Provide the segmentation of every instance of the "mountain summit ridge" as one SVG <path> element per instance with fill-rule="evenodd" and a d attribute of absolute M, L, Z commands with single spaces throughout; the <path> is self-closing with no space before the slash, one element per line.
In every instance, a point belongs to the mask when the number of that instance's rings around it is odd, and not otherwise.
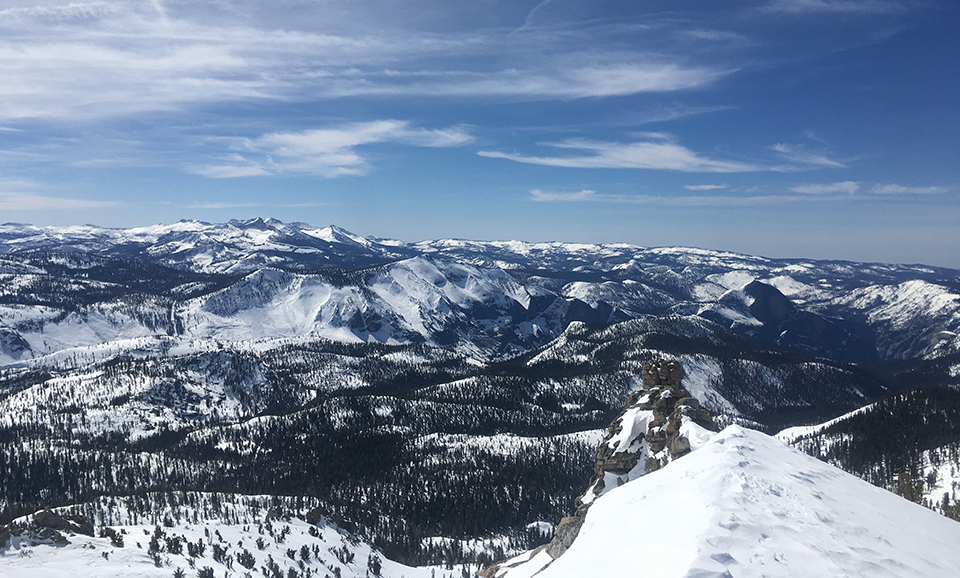
<path fill-rule="evenodd" d="M 0 277 L 11 288 L 0 294 L 0 306 L 54 305 L 52 311 L 34 316 L 21 310 L 0 311 L 0 364 L 46 354 L 62 346 L 29 334 L 37 328 L 67 321 L 83 325 L 87 318 L 108 317 L 107 323 L 88 327 L 76 334 L 103 335 L 103 341 L 147 335 L 196 335 L 189 314 L 226 287 L 251 283 L 250 274 L 266 269 L 281 269 L 296 278 L 282 300 L 297 309 L 310 309 L 317 322 L 275 328 L 251 338 L 286 337 L 311 333 L 337 340 L 435 344 L 476 354 L 509 355 L 536 348 L 558 336 L 572 320 L 604 325 L 652 314 L 696 315 L 768 343 L 801 349 L 814 355 L 858 363 L 911 358 L 937 351 L 931 346 L 945 335 L 960 335 L 960 271 L 927 266 L 765 258 L 720 251 L 674 247 L 646 248 L 623 244 L 534 243 L 515 241 L 467 241 L 451 239 L 410 243 L 360 236 L 333 225 L 324 228 L 261 218 L 220 224 L 191 221 L 131 229 L 109 229 L 92 226 L 52 227 L 12 224 L 0 225 Z M 322 312 L 317 290 L 351 292 L 344 310 Z M 242 323 L 259 323 L 259 306 L 277 307 L 267 302 L 237 305 L 254 316 Z M 470 286 L 487 287 L 481 292 L 450 294 L 449 288 Z M 52 287 L 50 296 L 26 298 L 34 287 Z M 197 336 L 236 340 L 236 336 L 230 334 Z M 94 343 L 62 343 L 67 347 Z"/>
<path fill-rule="evenodd" d="M 910 578 L 960 575 L 959 524 L 802 453 L 760 432 L 731 424 L 691 454 L 662 469 L 613 489 L 594 501 L 571 548 L 554 561 L 543 553 L 496 576 L 504 578 L 559 578 L 646 575 L 662 578 L 754 578 L 820 578 L 824 576 Z"/>

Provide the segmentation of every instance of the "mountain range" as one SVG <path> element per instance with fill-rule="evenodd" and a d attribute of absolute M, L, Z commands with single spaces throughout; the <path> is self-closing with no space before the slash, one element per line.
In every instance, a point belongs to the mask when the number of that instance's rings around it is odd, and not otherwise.
<path fill-rule="evenodd" d="M 642 364 L 660 357 L 676 359 L 685 369 L 684 386 L 712 412 L 720 425 L 739 424 L 773 433 L 785 427 L 816 424 L 878 402 L 895 404 L 905 431 L 926 419 L 904 410 L 918 386 L 949 392 L 960 385 L 960 271 L 926 266 L 768 258 L 699 249 L 578 244 L 441 240 L 412 243 L 360 236 L 340 229 L 259 219 L 216 224 L 193 221 L 135 229 L 0 224 L 0 524 L 46 508 L 159 491 L 307 496 L 331 519 L 398 562 L 416 565 L 489 562 L 536 545 L 564 515 L 589 481 L 593 451 L 607 425 L 639 385 Z M 874 476 L 849 458 L 860 449 L 817 438 L 824 428 L 788 440 L 881 486 L 896 486 L 898 471 L 889 468 Z M 960 435 L 927 432 L 902 462 L 914 481 L 929 475 L 929 451 L 943 453 Z M 856 426 L 860 441 L 872 430 Z"/>
<path fill-rule="evenodd" d="M 571 244 L 443 240 L 412 243 L 362 237 L 332 226 L 323 229 L 258 219 L 219 224 L 185 221 L 172 225 L 123 230 L 92 227 L 43 228 L 10 224 L 0 226 L 0 274 L 3 280 L 3 352 L 6 362 L 49 354 L 63 348 L 158 334 L 233 341 L 311 335 L 342 341 L 433 344 L 487 358 L 518 353 L 548 343 L 573 321 L 604 325 L 649 314 L 695 315 L 763 341 L 843 361 L 860 362 L 916 358 L 944 339 L 953 343 L 960 328 L 960 272 L 936 267 L 772 259 L 696 249 Z M 70 336 L 36 337 L 38 331 L 56 334 L 59 326 Z"/>

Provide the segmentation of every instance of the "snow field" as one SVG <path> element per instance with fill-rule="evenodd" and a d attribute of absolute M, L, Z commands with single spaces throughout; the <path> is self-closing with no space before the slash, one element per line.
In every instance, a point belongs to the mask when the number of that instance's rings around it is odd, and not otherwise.
<path fill-rule="evenodd" d="M 36 544 L 14 537 L 0 553 L 0 578 L 45 578 L 70 573 L 71 578 L 171 578 L 179 567 L 187 577 L 198 576 L 201 569 L 210 567 L 216 577 L 273 576 L 305 578 L 318 577 L 364 578 L 375 575 L 372 570 L 379 560 L 380 576 L 387 578 L 451 578 L 461 576 L 461 569 L 414 568 L 391 561 L 370 546 L 323 519 L 315 526 L 296 518 L 266 520 L 269 511 L 260 508 L 251 519 L 250 512 L 237 503 L 235 513 L 239 520 L 211 519 L 193 520 L 195 515 L 204 513 L 184 506 L 179 507 L 176 519 L 167 511 L 161 524 L 130 523 L 117 525 L 121 520 L 131 520 L 131 513 L 121 506 L 111 509 L 114 524 L 108 525 L 122 537 L 123 546 L 119 547 L 106 537 L 68 536 L 70 544 L 58 547 L 47 544 Z M 160 551 L 152 558 L 150 543 L 159 528 Z M 191 557 L 189 549 L 196 553 L 202 543 L 201 555 Z M 215 560 L 215 548 L 221 552 Z M 97 527 L 98 536 L 104 526 Z"/>
<path fill-rule="evenodd" d="M 764 434 L 731 425 L 694 452 L 657 471 L 612 490 L 595 500 L 574 543 L 564 554 L 536 575 L 540 578 L 577 578 L 585 576 L 620 576 L 670 578 L 712 577 L 761 578 L 821 578 L 827 576 L 875 578 L 913 578 L 960 576 L 960 524 L 801 453 Z M 530 569 L 545 561 L 532 561 L 505 573 L 506 578 L 531 577 Z"/>

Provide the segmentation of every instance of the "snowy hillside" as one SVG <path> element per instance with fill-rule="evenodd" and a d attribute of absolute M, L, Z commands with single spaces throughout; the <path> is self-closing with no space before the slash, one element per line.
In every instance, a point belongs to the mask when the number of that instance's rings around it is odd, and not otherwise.
<path fill-rule="evenodd" d="M 664 578 L 711 576 L 818 578 L 826 576 L 923 578 L 960 575 L 960 524 L 932 512 L 790 448 L 775 439 L 755 431 L 731 425 L 699 449 L 657 471 L 612 490 L 594 502 L 573 545 L 553 563 L 545 552 L 539 552 L 530 561 L 509 569 L 506 563 L 497 577 L 579 578 L 585 576 L 653 576 Z M 515 558 L 510 564 L 521 562 L 527 555 Z"/>
<path fill-rule="evenodd" d="M 956 492 L 960 489 L 960 392 L 953 388 L 939 388 L 925 387 L 892 395 L 822 424 L 787 428 L 776 435 L 779 439 L 807 453 L 837 466 L 881 487 L 886 487 L 909 499 L 955 519 L 960 519 L 960 503 Z"/>
<path fill-rule="evenodd" d="M 283 512 L 290 501 L 266 496 L 218 496 L 192 493 L 165 497 L 158 495 L 107 500 L 60 509 L 53 515 L 40 513 L 17 520 L 10 527 L 14 533 L 5 546 L 0 546 L 0 578 L 43 578 L 67 573 L 76 578 L 104 578 L 194 576 L 242 576 L 246 573 L 285 578 L 305 578 L 331 576 L 354 578 L 377 576 L 384 578 L 450 578 L 461 575 L 459 571 L 430 568 L 415 568 L 396 563 L 356 537 L 323 518 L 312 524 L 304 520 L 310 514 Z M 70 525 L 60 515 L 69 517 L 71 511 L 96 522 L 85 531 L 52 530 L 57 524 Z M 142 503 L 158 501 L 165 506 L 159 511 L 143 512 Z M 35 521 L 45 519 L 38 527 Z"/>

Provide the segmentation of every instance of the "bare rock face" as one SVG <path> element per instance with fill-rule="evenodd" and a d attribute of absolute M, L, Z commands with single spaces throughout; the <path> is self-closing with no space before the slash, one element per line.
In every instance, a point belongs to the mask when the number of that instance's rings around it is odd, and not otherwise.
<path fill-rule="evenodd" d="M 70 543 L 65 534 L 71 535 L 80 534 L 94 536 L 94 529 L 92 524 L 84 518 L 77 516 L 63 516 L 50 510 L 43 510 L 34 514 L 27 523 L 13 523 L 0 528 L 0 548 L 6 545 L 11 538 L 16 537 L 30 545 L 49 544 L 56 546 L 63 546 Z"/>
<path fill-rule="evenodd" d="M 585 511 L 582 515 L 576 515 L 568 517 L 564 517 L 556 527 L 553 538 L 546 548 L 547 553 L 553 558 L 556 559 L 572 545 L 584 521 Z"/>
<path fill-rule="evenodd" d="M 580 498 L 578 505 L 591 502 L 594 497 L 604 492 L 612 481 L 622 484 L 657 469 L 692 450 L 690 442 L 680 431 L 685 420 L 711 432 L 719 431 L 708 411 L 681 386 L 684 375 L 683 367 L 677 361 L 660 359 L 647 362 L 642 369 L 642 389 L 631 394 L 622 412 L 612 423 L 604 440 L 595 451 L 595 474 L 587 494 Z M 637 468 L 642 460 L 642 468 Z"/>
<path fill-rule="evenodd" d="M 62 531 L 90 536 L 94 536 L 94 529 L 90 522 L 80 517 L 72 516 L 65 517 L 50 510 L 43 510 L 33 515 L 32 524 L 39 528 L 47 528 L 58 531 Z"/>
<path fill-rule="evenodd" d="M 713 433 L 719 431 L 709 412 L 681 386 L 685 371 L 676 360 L 657 359 L 646 363 L 642 369 L 642 389 L 634 392 L 630 395 L 623 410 L 611 424 L 605 437 L 595 451 L 594 476 L 586 493 L 578 499 L 576 514 L 561 520 L 550 543 L 531 552 L 528 559 L 545 550 L 554 560 L 562 555 L 572 544 L 577 536 L 590 506 L 597 497 L 616 487 L 662 467 L 693 450 Z M 509 570 L 523 564 L 524 560 L 488 567 L 480 575 L 486 578 L 494 578 Z"/>
<path fill-rule="evenodd" d="M 682 366 L 675 360 L 660 360 L 652 360 L 644 365 L 642 371 L 642 383 L 644 389 L 650 389 L 654 387 L 674 387 L 679 388 L 681 380 L 684 376 L 684 372 Z"/>

